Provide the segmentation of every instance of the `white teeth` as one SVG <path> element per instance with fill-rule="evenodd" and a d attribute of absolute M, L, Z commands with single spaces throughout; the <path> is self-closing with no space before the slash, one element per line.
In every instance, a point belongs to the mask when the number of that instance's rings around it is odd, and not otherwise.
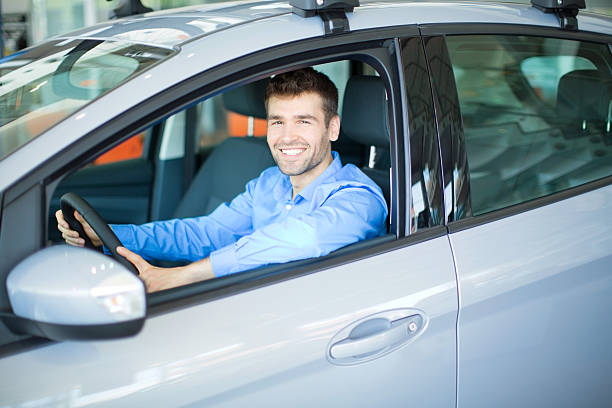
<path fill-rule="evenodd" d="M 288 155 L 292 156 L 300 154 L 302 151 L 303 153 L 303 149 L 281 149 L 282 153 Z"/>

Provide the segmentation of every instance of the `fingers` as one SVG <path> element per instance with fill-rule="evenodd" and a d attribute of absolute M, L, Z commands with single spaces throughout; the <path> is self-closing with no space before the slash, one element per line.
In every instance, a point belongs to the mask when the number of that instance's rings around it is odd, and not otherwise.
<path fill-rule="evenodd" d="M 80 213 L 75 210 L 74 211 L 74 215 L 77 220 L 85 227 L 85 226 L 89 226 L 89 225 L 85 219 L 84 219 Z"/>
<path fill-rule="evenodd" d="M 64 228 L 68 229 L 69 227 L 68 223 L 65 220 L 63 216 L 63 214 L 61 210 L 57 210 L 55 214 L 57 222 L 58 222 L 58 227 L 61 226 Z"/>
<path fill-rule="evenodd" d="M 140 256 L 120 245 L 117 249 L 117 253 L 122 256 L 123 256 L 129 261 L 137 268 L 139 273 L 139 277 L 145 285 L 147 292 L 153 292 L 161 289 L 157 287 L 154 277 L 150 275 L 154 268 L 152 265 L 151 265 Z"/>
<path fill-rule="evenodd" d="M 135 266 L 138 270 L 140 275 L 152 266 L 140 256 L 124 247 L 120 246 L 117 249 L 117 253 L 125 258 Z"/>
<path fill-rule="evenodd" d="M 75 218 L 82 224 L 85 233 L 95 247 L 98 247 L 102 245 L 102 242 L 97 234 L 90 225 L 83 217 L 82 215 L 75 210 L 74 213 Z"/>
<path fill-rule="evenodd" d="M 83 247 L 85 243 L 85 240 L 79 236 L 78 232 L 70 229 L 69 225 L 64 218 L 61 210 L 58 210 L 55 214 L 58 224 L 57 226 L 59 231 L 62 233 L 62 237 L 67 244 L 80 247 Z"/>

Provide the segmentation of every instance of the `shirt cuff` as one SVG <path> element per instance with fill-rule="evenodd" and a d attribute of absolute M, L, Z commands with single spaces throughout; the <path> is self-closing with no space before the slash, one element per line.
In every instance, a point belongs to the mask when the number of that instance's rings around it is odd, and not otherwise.
<path fill-rule="evenodd" d="M 109 226 L 115 234 L 123 246 L 128 249 L 133 250 L 135 240 L 133 232 L 131 225 L 127 224 L 109 224 Z M 111 253 L 107 247 L 103 244 L 103 252 L 110 255 Z"/>
<path fill-rule="evenodd" d="M 213 271 L 215 277 L 219 277 L 227 275 L 233 272 L 237 265 L 237 260 L 235 250 L 235 244 L 230 244 L 218 250 L 211 252 L 210 256 L 210 260 Z"/>

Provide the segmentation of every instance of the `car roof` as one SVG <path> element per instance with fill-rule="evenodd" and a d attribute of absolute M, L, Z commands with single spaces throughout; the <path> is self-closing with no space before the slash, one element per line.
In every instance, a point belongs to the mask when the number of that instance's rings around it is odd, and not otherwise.
<path fill-rule="evenodd" d="M 41 163 L 66 148 L 84 135 L 101 126 L 110 118 L 114 118 L 140 103 L 195 75 L 224 63 L 258 51 L 311 38 L 322 38 L 326 35 L 321 19 L 317 17 L 303 18 L 291 12 L 292 8 L 287 2 L 261 1 L 218 3 L 157 12 L 110 21 L 64 35 L 58 38 L 120 39 L 177 49 L 177 55 L 153 67 L 87 105 L 4 159 L 0 163 L 0 192 L 28 173 L 32 162 Z M 368 30 L 384 27 L 438 24 L 476 24 L 499 23 L 559 28 L 559 20 L 555 15 L 544 13 L 530 5 L 513 3 L 458 1 L 363 1 L 360 6 L 347 15 L 351 31 Z M 612 35 L 612 18 L 583 12 L 578 15 L 580 30 Z M 12 171 L 1 171 L 7 167 Z"/>
<path fill-rule="evenodd" d="M 211 33 L 226 29 L 230 27 L 284 14 L 291 13 L 292 8 L 287 2 L 267 1 L 229 2 L 207 4 L 153 12 L 112 20 L 56 37 L 65 38 L 119 39 L 144 43 L 159 46 L 176 46 Z"/>
<path fill-rule="evenodd" d="M 113 20 L 56 37 L 63 38 L 119 39 L 165 47 L 178 46 L 198 38 L 236 26 L 291 13 L 293 7 L 287 2 L 265 1 L 248 1 L 213 3 L 159 11 Z M 366 0 L 354 12 L 348 14 L 349 20 L 356 16 L 367 12 L 370 27 L 405 24 L 474 23 L 499 23 L 553 26 L 558 25 L 558 19 L 552 14 L 546 14 L 525 3 L 528 0 L 501 1 L 431 0 L 376 1 Z M 581 25 L 582 30 L 612 33 L 610 19 L 601 15 L 602 22 L 586 21 L 587 27 Z M 397 10 L 403 18 L 395 23 L 388 18 L 393 16 L 389 9 Z M 596 14 L 581 11 L 579 19 L 587 15 L 593 18 Z M 279 33 L 291 40 L 292 32 Z"/>

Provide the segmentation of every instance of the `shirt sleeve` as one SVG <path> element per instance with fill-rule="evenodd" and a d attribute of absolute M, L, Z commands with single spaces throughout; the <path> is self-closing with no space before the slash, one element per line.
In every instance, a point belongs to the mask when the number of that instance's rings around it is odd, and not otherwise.
<path fill-rule="evenodd" d="M 125 247 L 137 253 L 146 259 L 193 262 L 207 257 L 213 251 L 235 242 L 241 237 L 252 233 L 252 216 L 253 206 L 252 193 L 256 180 L 252 180 L 247 185 L 246 191 L 234 198 L 230 204 L 223 203 L 208 216 L 153 222 L 141 225 L 110 225 L 113 231 Z"/>
<path fill-rule="evenodd" d="M 289 216 L 282 221 L 265 226 L 227 246 L 211 253 L 210 258 L 215 276 L 222 276 L 265 265 L 271 263 L 280 263 L 325 255 L 337 249 L 352 243 L 384 234 L 386 230 L 387 206 L 379 195 L 365 187 L 349 187 L 337 191 L 325 200 L 323 204 L 310 213 L 294 217 Z"/>

